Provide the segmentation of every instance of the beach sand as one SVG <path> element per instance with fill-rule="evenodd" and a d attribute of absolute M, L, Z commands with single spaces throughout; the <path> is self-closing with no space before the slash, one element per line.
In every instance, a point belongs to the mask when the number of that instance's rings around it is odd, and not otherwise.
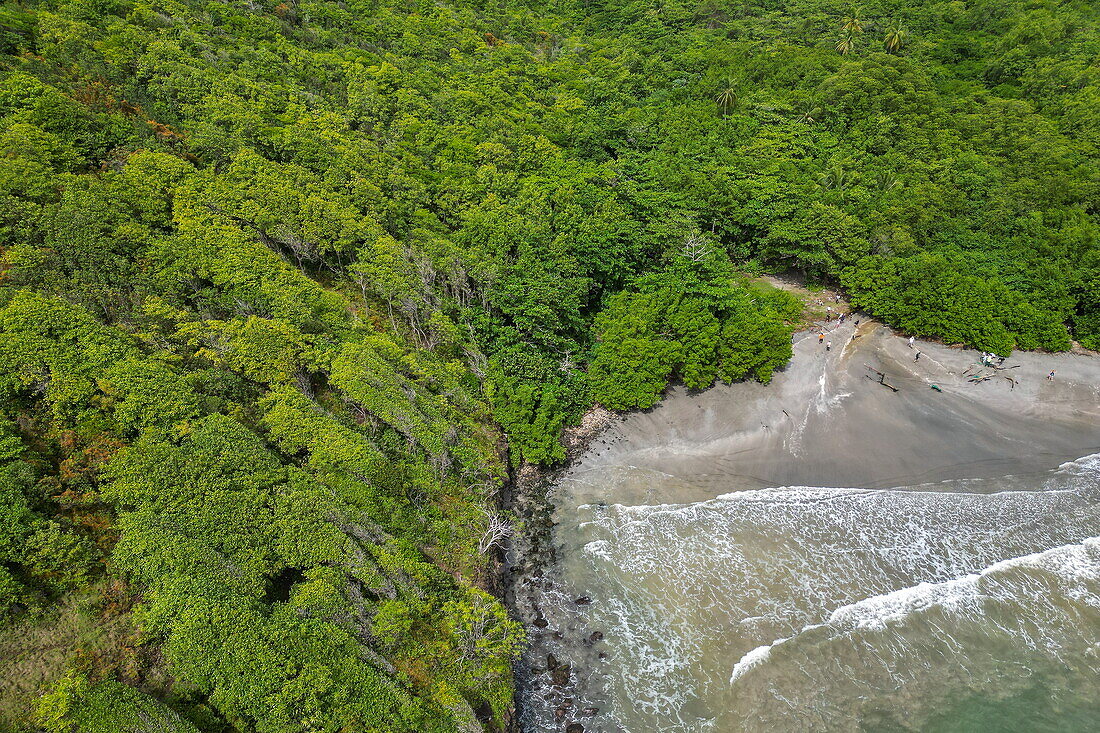
<path fill-rule="evenodd" d="M 1100 449 L 1100 360 L 1092 354 L 1016 352 L 997 370 L 985 367 L 986 381 L 972 382 L 967 378 L 979 369 L 979 352 L 917 340 L 911 349 L 906 339 L 881 324 L 864 318 L 857 329 L 852 319 L 840 327 L 834 322 L 824 331 L 831 350 L 818 342 L 818 331 L 795 334 L 792 362 L 767 385 L 752 383 L 721 385 L 697 393 L 674 386 L 659 405 L 644 413 L 629 414 L 609 428 L 572 469 L 574 505 L 583 501 L 645 504 L 698 501 L 734 490 L 781 486 L 889 488 L 946 480 L 1037 473 Z M 583 476 L 592 470 L 601 477 L 586 498 Z M 638 481 L 639 470 L 666 474 L 661 482 Z M 880 371 L 896 392 L 878 383 Z M 617 470 L 625 475 L 620 485 L 613 480 Z M 1045 379 L 1051 368 L 1057 371 L 1053 382 Z"/>

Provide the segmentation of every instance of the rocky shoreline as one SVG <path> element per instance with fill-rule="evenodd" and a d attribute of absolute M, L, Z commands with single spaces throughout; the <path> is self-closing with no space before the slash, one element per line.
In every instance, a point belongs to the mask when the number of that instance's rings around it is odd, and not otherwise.
<path fill-rule="evenodd" d="M 605 429 L 621 418 L 618 414 L 596 405 L 586 413 L 578 425 L 566 429 L 562 437 L 566 452 L 566 461 L 549 468 L 527 463 L 515 470 L 502 496 L 502 508 L 516 519 L 516 529 L 504 552 L 500 575 L 504 601 L 512 616 L 522 623 L 528 634 L 528 645 L 515 667 L 516 689 L 515 711 L 509 733 L 528 730 L 537 716 L 531 705 L 552 709 L 555 722 L 566 733 L 581 733 L 592 730 L 589 722 L 599 711 L 597 706 L 579 701 L 590 700 L 598 687 L 594 666 L 606 659 L 606 654 L 598 648 L 603 638 L 602 630 L 586 628 L 581 612 L 591 599 L 581 596 L 571 599 L 578 612 L 574 618 L 561 618 L 547 612 L 540 601 L 549 594 L 561 593 L 551 572 L 555 564 L 557 550 L 553 542 L 553 519 L 552 488 Z M 591 664 L 579 665 L 577 659 L 587 660 Z"/>

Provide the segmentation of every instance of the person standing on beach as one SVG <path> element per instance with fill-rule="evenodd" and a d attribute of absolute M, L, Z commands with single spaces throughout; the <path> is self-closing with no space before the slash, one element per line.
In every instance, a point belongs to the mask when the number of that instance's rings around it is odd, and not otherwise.
<path fill-rule="evenodd" d="M 919 361 L 920 355 L 921 357 L 921 352 L 918 350 L 915 355 L 914 361 L 916 362 Z"/>
<path fill-rule="evenodd" d="M 1056 372 L 1052 369 L 1047 376 L 1047 381 L 1054 381 L 1055 376 Z"/>
<path fill-rule="evenodd" d="M 826 351 L 830 351 L 831 349 L 831 340 L 826 343 Z"/>
<path fill-rule="evenodd" d="M 819 344 L 822 344 L 824 341 L 824 334 L 823 332 L 819 332 Z"/>
<path fill-rule="evenodd" d="M 910 336 L 908 340 L 908 344 L 909 348 L 913 348 L 914 343 L 916 339 L 912 336 Z"/>

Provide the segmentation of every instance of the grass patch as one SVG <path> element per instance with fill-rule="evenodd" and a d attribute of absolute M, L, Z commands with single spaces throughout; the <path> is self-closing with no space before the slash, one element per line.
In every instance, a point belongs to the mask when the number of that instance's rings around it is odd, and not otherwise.
<path fill-rule="evenodd" d="M 97 677 L 113 677 L 152 691 L 168 689 L 168 679 L 159 663 L 156 648 L 139 643 L 139 636 L 131 614 L 132 601 L 125 586 L 117 581 L 108 580 L 64 596 L 46 610 L 32 611 L 0 628 L 0 733 L 22 733 L 37 730 L 32 721 L 37 702 L 69 669 L 75 667 Z"/>

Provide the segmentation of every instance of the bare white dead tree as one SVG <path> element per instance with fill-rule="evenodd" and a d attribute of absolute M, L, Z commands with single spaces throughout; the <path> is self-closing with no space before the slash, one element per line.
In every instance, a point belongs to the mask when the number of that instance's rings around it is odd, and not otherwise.
<path fill-rule="evenodd" d="M 486 519 L 486 528 L 479 542 L 479 552 L 486 555 L 494 548 L 499 546 L 503 540 L 512 536 L 514 530 L 510 522 L 493 510 L 483 509 Z"/>
<path fill-rule="evenodd" d="M 685 238 L 683 250 L 680 254 L 695 264 L 708 258 L 711 252 L 710 245 L 704 237 L 697 233 L 694 233 Z"/>

